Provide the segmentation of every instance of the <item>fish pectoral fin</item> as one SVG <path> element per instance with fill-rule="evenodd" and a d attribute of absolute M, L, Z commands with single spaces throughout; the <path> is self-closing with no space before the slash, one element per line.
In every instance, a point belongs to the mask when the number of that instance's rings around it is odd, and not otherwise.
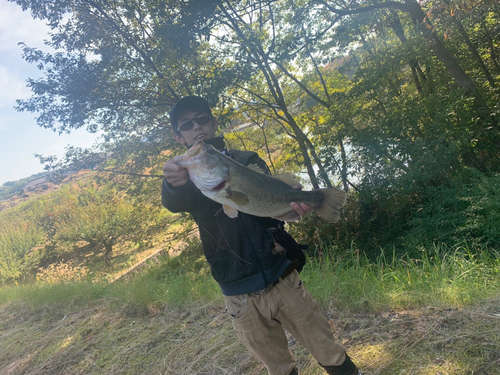
<path fill-rule="evenodd" d="M 272 176 L 273 177 L 285 183 L 293 188 L 298 190 L 302 190 L 302 186 L 299 179 L 294 174 L 290 172 L 285 172 L 287 173 L 284 173 Z"/>
<path fill-rule="evenodd" d="M 223 210 L 226 215 L 231 218 L 236 218 L 238 215 L 238 211 L 234 208 L 230 206 L 224 204 L 223 206 Z"/>
<path fill-rule="evenodd" d="M 296 221 L 301 218 L 300 217 L 300 216 L 296 211 L 292 210 L 288 212 L 285 214 L 274 218 L 282 221 L 291 222 Z"/>
<path fill-rule="evenodd" d="M 239 206 L 243 206 L 249 203 L 249 198 L 243 193 L 235 191 L 232 191 L 229 187 L 226 191 L 226 198 L 230 200 L 235 203 L 235 205 Z M 238 215 L 238 210 L 235 208 L 226 204 L 223 204 L 223 209 L 227 216 L 231 218 L 236 218 Z"/>
<path fill-rule="evenodd" d="M 236 204 L 236 205 L 241 206 L 247 205 L 249 203 L 249 199 L 247 195 L 243 193 L 237 191 L 233 191 L 229 189 L 227 191 L 227 198 Z"/>

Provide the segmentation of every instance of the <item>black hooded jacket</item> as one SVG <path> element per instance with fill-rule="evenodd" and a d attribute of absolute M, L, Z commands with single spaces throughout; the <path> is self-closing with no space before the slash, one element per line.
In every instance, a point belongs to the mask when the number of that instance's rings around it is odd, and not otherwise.
<path fill-rule="evenodd" d="M 222 205 L 204 196 L 190 180 L 184 186 L 174 187 L 164 180 L 162 187 L 162 204 L 172 212 L 189 212 L 197 223 L 205 256 L 210 265 L 213 277 L 219 284 L 224 295 L 236 295 L 254 292 L 262 289 L 271 284 L 281 276 L 290 263 L 284 253 L 273 254 L 274 243 L 272 233 L 268 228 L 279 226 L 283 222 L 270 218 L 260 218 L 239 212 L 237 218 L 230 218 L 223 212 Z M 238 162 L 244 165 L 256 164 L 265 170 L 269 171 L 267 165 L 255 152 L 230 150 L 229 155 Z M 222 138 L 215 138 L 206 142 L 223 151 L 225 146 Z"/>

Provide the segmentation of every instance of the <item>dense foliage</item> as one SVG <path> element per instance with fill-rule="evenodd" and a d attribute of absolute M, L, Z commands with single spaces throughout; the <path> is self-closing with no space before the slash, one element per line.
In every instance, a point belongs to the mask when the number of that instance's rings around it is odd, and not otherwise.
<path fill-rule="evenodd" d="M 43 79 L 28 81 L 34 96 L 18 102 L 17 110 L 38 113 L 38 125 L 63 132 L 79 128 L 104 132 L 100 149 L 90 150 L 70 149 L 64 161 L 42 156 L 48 168 L 67 169 L 90 162 L 105 168 L 126 172 L 161 174 L 161 165 L 172 152 L 178 152 L 168 122 L 168 110 L 183 94 L 203 94 L 214 105 L 221 124 L 227 131 L 236 130 L 226 136 L 233 147 L 257 149 L 275 172 L 287 168 L 301 174 L 307 187 L 338 186 L 350 193 L 341 223 L 329 226 L 312 217 L 292 229 L 305 241 L 333 239 L 341 251 L 354 247 L 369 254 L 394 245 L 401 252 L 417 253 L 422 246 L 438 242 L 454 244 L 464 241 L 498 247 L 499 208 L 498 185 L 500 138 L 499 128 L 500 8 L 494 1 L 375 1 L 366 2 L 266 0 L 233 1 L 229 0 L 147 1 L 142 2 L 73 0 L 50 2 L 15 0 L 21 6 L 49 23 L 54 31 L 48 43 L 58 51 L 47 54 L 24 45 L 24 58 L 44 71 Z M 130 176 L 127 193 L 135 196 L 145 195 L 143 181 Z"/>

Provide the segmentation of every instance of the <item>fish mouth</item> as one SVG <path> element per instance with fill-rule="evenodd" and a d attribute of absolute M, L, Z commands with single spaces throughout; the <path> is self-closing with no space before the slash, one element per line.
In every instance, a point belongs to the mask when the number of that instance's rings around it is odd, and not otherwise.
<path fill-rule="evenodd" d="M 226 184 L 226 180 L 223 180 L 222 182 L 213 188 L 212 187 L 212 191 L 218 191 L 222 190 L 225 186 Z"/>
<path fill-rule="evenodd" d="M 197 141 L 205 139 L 207 136 L 207 134 L 203 133 L 195 137 L 195 141 L 196 139 Z"/>
<path fill-rule="evenodd" d="M 200 140 L 198 141 L 188 149 L 184 155 L 185 155 L 189 157 L 194 157 L 198 155 L 199 155 L 202 150 L 202 146 L 203 144 L 202 140 Z"/>
<path fill-rule="evenodd" d="M 176 164 L 180 166 L 185 168 L 189 168 L 199 160 L 202 149 L 199 147 L 191 147 L 191 148 L 181 155 L 176 158 L 175 163 Z"/>
<path fill-rule="evenodd" d="M 202 139 L 198 139 L 189 149 L 190 150 L 198 148 L 202 146 L 203 144 L 203 143 Z"/>

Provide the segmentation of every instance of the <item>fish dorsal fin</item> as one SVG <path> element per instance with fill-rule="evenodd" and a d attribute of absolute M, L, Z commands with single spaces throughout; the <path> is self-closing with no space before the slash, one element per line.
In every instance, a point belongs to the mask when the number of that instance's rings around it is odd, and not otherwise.
<path fill-rule="evenodd" d="M 290 172 L 286 172 L 276 175 L 273 176 L 273 177 L 289 185 L 295 189 L 302 189 L 302 186 L 299 180 L 296 175 Z"/>
<path fill-rule="evenodd" d="M 266 174 L 266 172 L 262 167 L 257 164 L 251 164 L 246 167 L 258 173 L 265 174 Z"/>

